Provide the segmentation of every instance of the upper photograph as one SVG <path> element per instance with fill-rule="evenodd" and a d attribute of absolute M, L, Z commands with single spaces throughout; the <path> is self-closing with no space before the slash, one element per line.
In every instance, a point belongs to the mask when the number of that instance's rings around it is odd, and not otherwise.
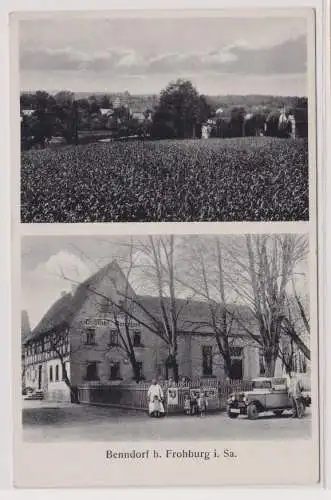
<path fill-rule="evenodd" d="M 314 134 L 314 19 L 311 11 L 277 12 L 230 13 L 164 12 L 117 13 L 94 16 L 83 14 L 57 14 L 37 15 L 18 20 L 19 58 L 21 168 L 20 173 L 21 223 L 264 221 L 309 221 L 309 170 L 313 168 L 308 146 Z"/>

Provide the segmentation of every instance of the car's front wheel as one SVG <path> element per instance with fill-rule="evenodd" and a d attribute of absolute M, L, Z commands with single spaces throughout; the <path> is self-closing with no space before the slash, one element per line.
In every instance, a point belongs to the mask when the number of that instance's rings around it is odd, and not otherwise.
<path fill-rule="evenodd" d="M 254 403 L 250 403 L 248 406 L 247 410 L 247 414 L 249 419 L 254 420 L 258 418 L 259 414 L 259 412 L 256 404 Z"/>
<path fill-rule="evenodd" d="M 237 413 L 232 413 L 229 409 L 228 414 L 229 418 L 231 419 L 235 419 L 240 415 Z"/>

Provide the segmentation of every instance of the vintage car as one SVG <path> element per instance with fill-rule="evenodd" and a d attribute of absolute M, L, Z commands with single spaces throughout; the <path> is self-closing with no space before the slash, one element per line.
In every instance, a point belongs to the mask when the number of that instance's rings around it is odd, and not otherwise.
<path fill-rule="evenodd" d="M 243 392 L 232 393 L 227 402 L 227 413 L 229 417 L 233 419 L 241 415 L 247 415 L 249 419 L 254 419 L 258 418 L 260 413 L 269 412 L 273 412 L 276 416 L 280 416 L 284 411 L 293 409 L 292 404 L 292 400 L 288 392 L 287 378 L 258 378 L 253 380 L 252 390 Z M 311 401 L 310 395 L 302 390 L 302 394 L 297 404 L 297 417 L 300 418 L 304 415 L 306 407 L 310 407 Z"/>

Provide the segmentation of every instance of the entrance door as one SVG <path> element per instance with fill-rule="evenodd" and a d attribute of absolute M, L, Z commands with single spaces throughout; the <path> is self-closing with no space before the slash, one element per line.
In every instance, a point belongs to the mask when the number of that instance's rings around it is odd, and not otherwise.
<path fill-rule="evenodd" d="M 38 389 L 41 390 L 42 384 L 42 365 L 39 365 L 38 370 Z"/>

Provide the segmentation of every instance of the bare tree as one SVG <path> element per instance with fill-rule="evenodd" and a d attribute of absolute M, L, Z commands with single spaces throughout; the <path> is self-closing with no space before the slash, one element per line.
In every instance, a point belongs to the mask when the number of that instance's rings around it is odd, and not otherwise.
<path fill-rule="evenodd" d="M 310 338 L 310 324 L 308 315 L 305 309 L 303 301 L 297 293 L 293 279 L 292 281 L 292 294 L 291 298 L 288 298 L 287 305 L 287 312 L 281 320 L 280 318 L 283 333 L 299 350 L 309 361 L 311 358 L 311 353 L 310 349 L 303 338 Z"/>
<path fill-rule="evenodd" d="M 131 242 L 135 249 L 140 255 L 142 262 L 139 267 L 143 272 L 143 276 L 154 288 L 157 294 L 158 304 L 157 310 L 151 311 L 144 303 L 139 296 L 133 295 L 129 297 L 123 296 L 131 302 L 129 309 L 126 304 L 125 311 L 128 315 L 162 340 L 168 348 L 168 355 L 166 361 L 166 365 L 167 377 L 171 373 L 175 380 L 178 381 L 178 364 L 177 360 L 178 350 L 178 335 L 180 327 L 180 315 L 185 305 L 179 305 L 176 299 L 176 286 L 175 257 L 176 245 L 175 236 L 171 235 L 169 236 L 149 236 L 146 240 L 142 241 Z"/>
<path fill-rule="evenodd" d="M 287 313 L 284 317 L 280 319 L 282 337 L 279 348 L 279 356 L 288 374 L 291 375 L 294 370 L 295 372 L 295 361 L 301 352 L 307 360 L 311 360 L 311 351 L 304 339 L 305 336 L 309 336 L 310 332 L 305 331 L 303 335 L 301 326 L 302 322 L 308 319 L 307 317 L 300 299 L 296 296 L 300 303 L 301 311 L 304 315 L 304 320 L 300 317 L 298 318 L 295 310 L 293 313 L 293 309 L 298 303 L 288 305 Z M 306 330 L 306 325 L 303 329 Z"/>
<path fill-rule="evenodd" d="M 205 241 L 191 237 L 190 240 L 189 266 L 190 270 L 186 269 L 184 276 L 178 276 L 177 279 L 184 287 L 188 289 L 201 299 L 206 302 L 208 310 L 208 317 L 191 325 L 194 330 L 197 331 L 202 328 L 206 328 L 211 332 L 215 339 L 217 345 L 218 353 L 223 361 L 226 376 L 232 380 L 235 376 L 231 355 L 231 351 L 234 341 L 233 331 L 234 321 L 234 315 L 233 308 L 230 307 L 222 247 L 219 237 L 214 237 Z"/>
<path fill-rule="evenodd" d="M 266 375 L 273 377 L 276 361 L 280 354 L 280 342 L 282 334 L 286 333 L 300 347 L 300 341 L 292 324 L 292 328 L 287 327 L 291 324 L 286 311 L 286 303 L 288 295 L 288 288 L 293 278 L 296 266 L 304 259 L 307 253 L 307 240 L 305 236 L 287 235 L 246 235 L 245 246 L 231 247 L 231 258 L 236 272 L 231 278 L 231 284 L 241 300 L 249 306 L 258 324 L 258 334 L 242 323 L 245 330 L 257 343 L 263 352 L 266 369 Z"/>

